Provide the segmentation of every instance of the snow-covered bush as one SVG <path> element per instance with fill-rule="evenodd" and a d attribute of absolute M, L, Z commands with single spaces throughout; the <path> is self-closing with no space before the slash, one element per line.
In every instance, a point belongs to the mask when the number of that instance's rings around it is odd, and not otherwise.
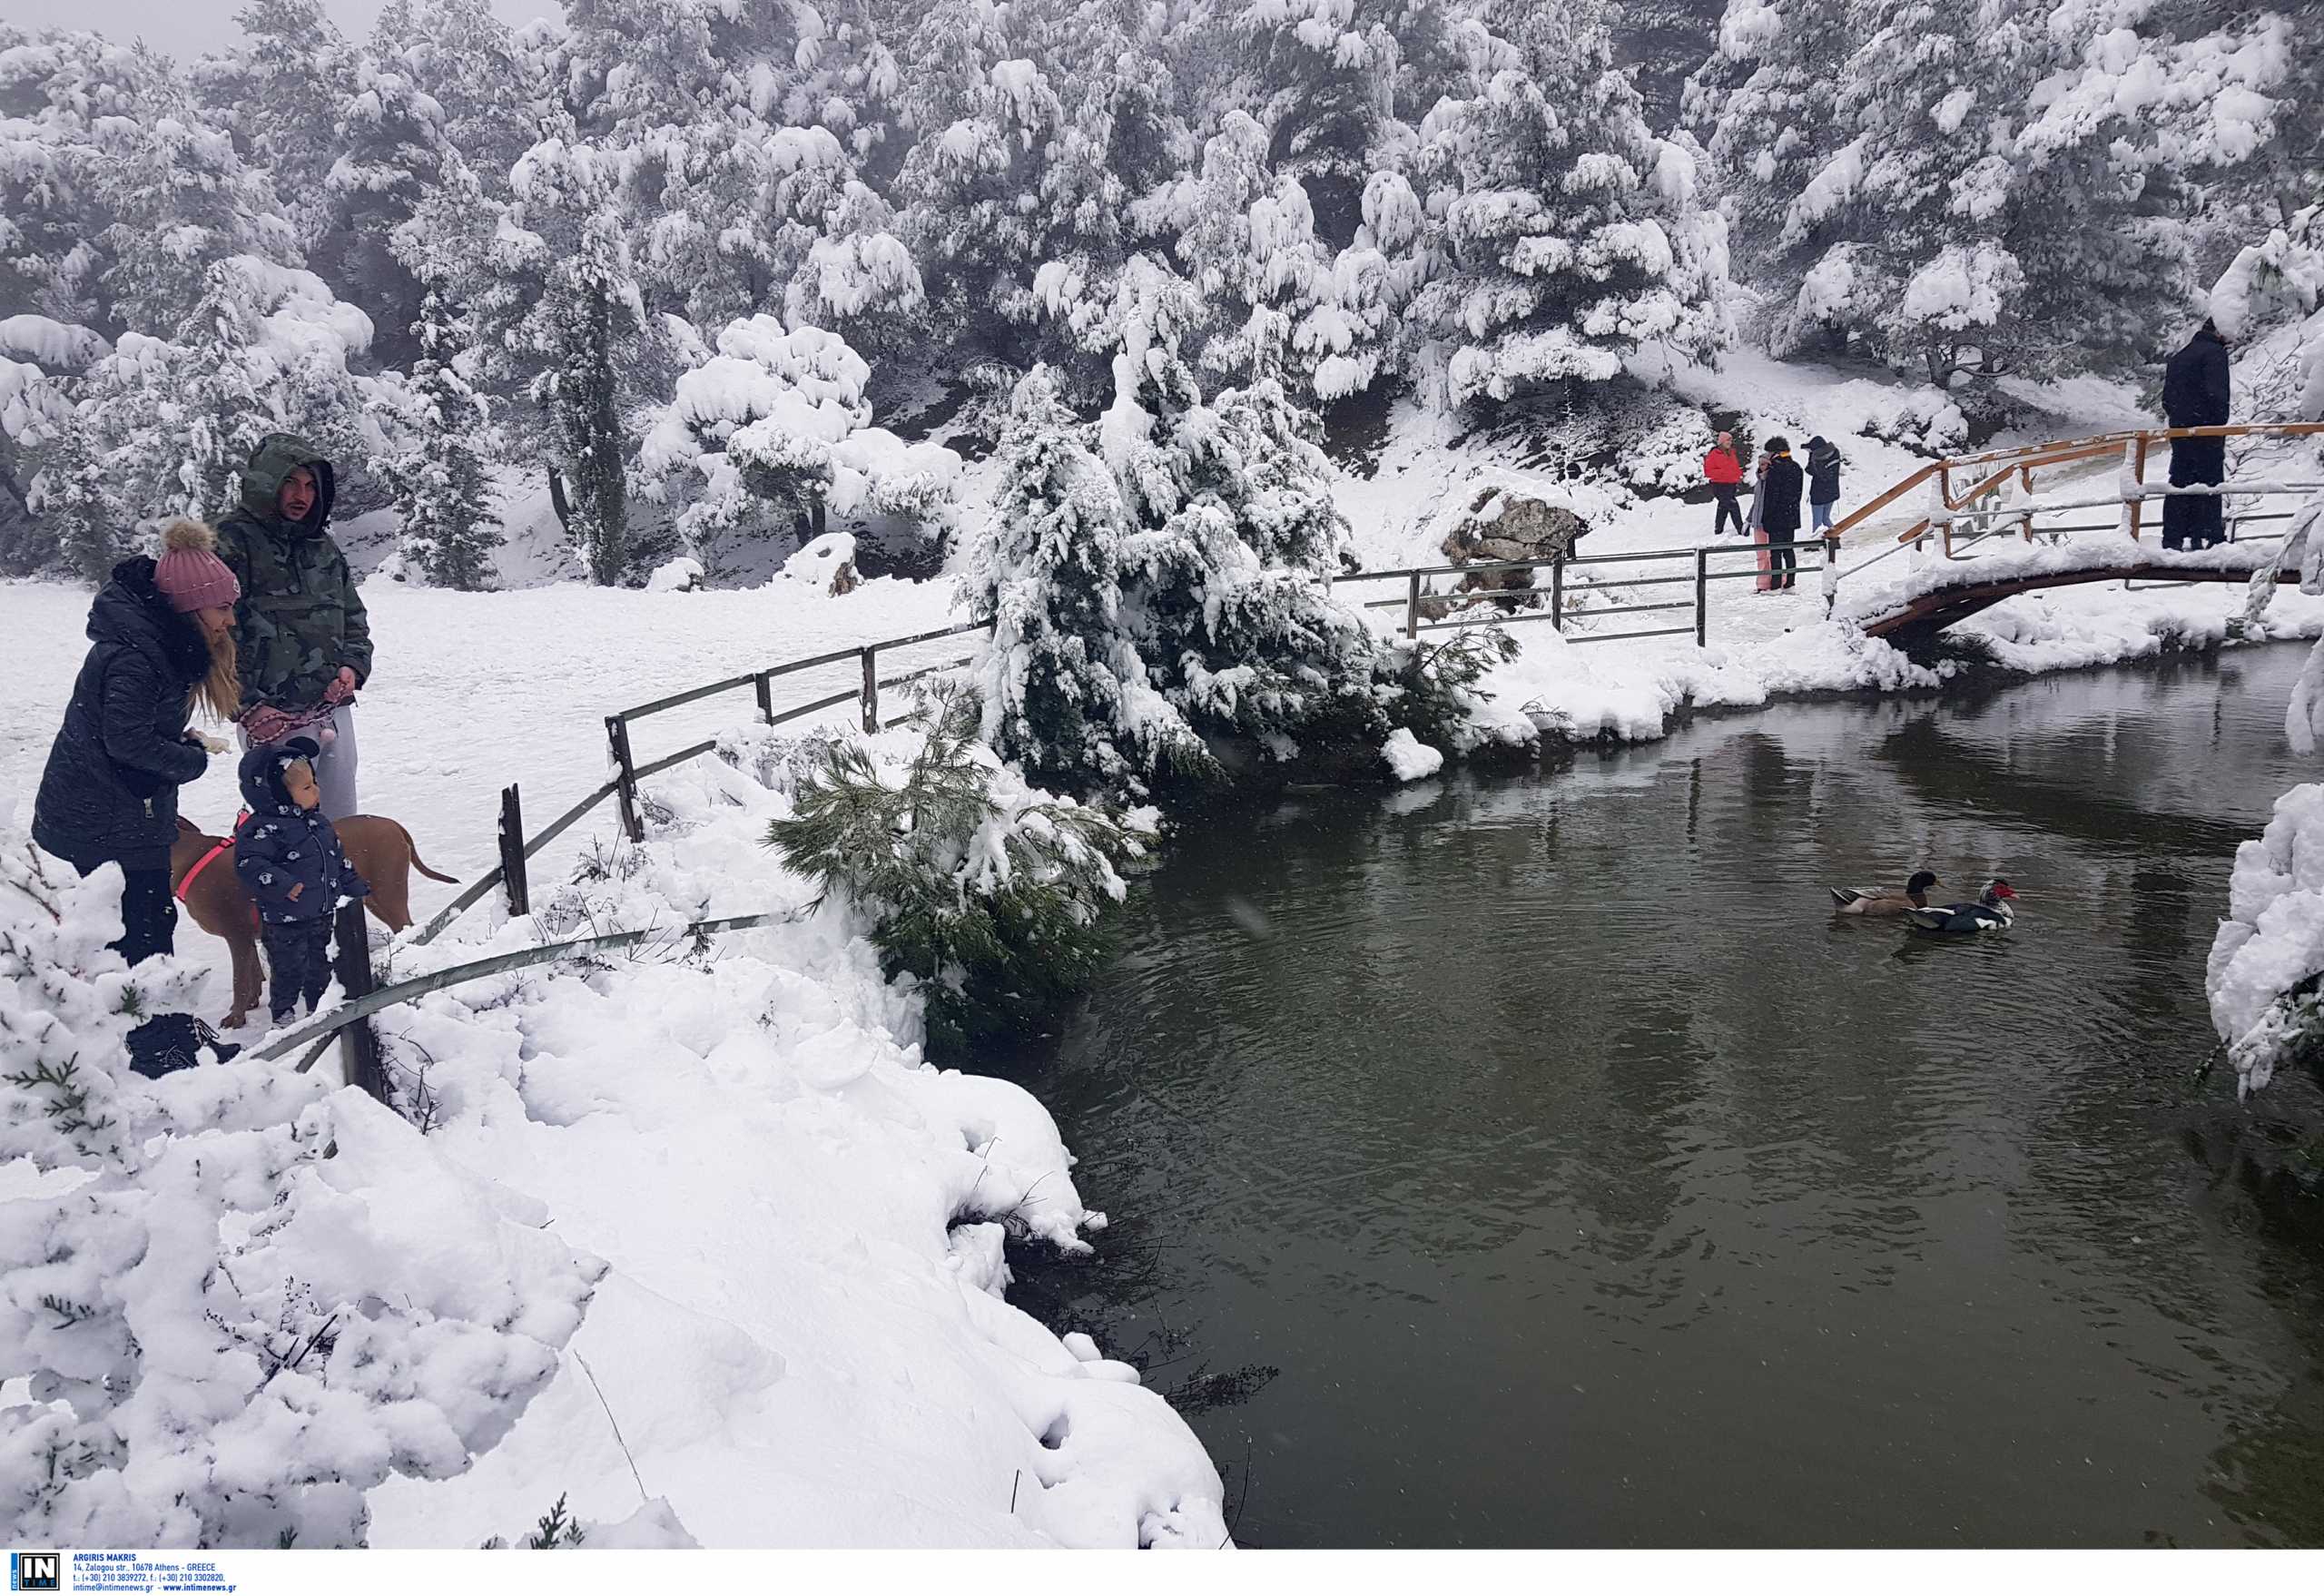
<path fill-rule="evenodd" d="M 678 377 L 672 402 L 654 409 L 638 465 L 654 495 L 676 509 L 676 527 L 696 557 L 715 571 L 744 546 L 822 534 L 828 518 L 889 517 L 916 525 L 936 537 L 949 523 L 960 458 L 940 444 L 910 444 L 871 423 L 870 367 L 842 337 L 812 326 L 788 328 L 773 316 L 755 315 L 731 322 L 719 334 L 716 352 Z"/>
<path fill-rule="evenodd" d="M 2259 419 L 2324 419 L 2324 202 L 2299 211 L 2286 226 L 2273 229 L 2264 240 L 2242 250 L 2211 291 L 2210 310 L 2221 332 L 2240 343 L 2255 344 L 2259 356 L 2275 355 L 2274 369 L 2243 372 L 2247 412 Z"/>
<path fill-rule="evenodd" d="M 129 970 L 104 944 L 120 934 L 118 872 L 107 869 L 83 882 L 13 832 L 0 839 L 0 1153 L 43 1177 L 37 1190 L 0 1207 L 0 1380 L 28 1382 L 28 1399 L 0 1411 L 0 1520 L 15 1543 L 123 1546 L 352 1546 L 364 1541 L 365 1492 L 394 1473 L 438 1479 L 459 1473 L 506 1432 L 551 1375 L 604 1268 L 559 1243 L 507 1192 L 439 1158 L 415 1129 L 363 1094 L 244 1058 L 148 1079 L 129 1070 L 124 1036 L 141 1018 L 197 1002 L 207 973 L 162 959 Z"/>
<path fill-rule="evenodd" d="M 973 737 L 973 705 L 948 704 L 907 764 L 881 762 L 856 740 L 827 744 L 819 767 L 794 786 L 792 816 L 773 822 L 767 837 L 791 867 L 844 894 L 870 917 L 887 975 L 914 975 L 925 998 L 931 1052 L 951 1058 L 981 1042 L 1029 1034 L 1103 969 L 1108 950 L 1101 918 L 1126 891 L 1115 865 L 1141 854 L 1151 825 L 1032 789 Z"/>

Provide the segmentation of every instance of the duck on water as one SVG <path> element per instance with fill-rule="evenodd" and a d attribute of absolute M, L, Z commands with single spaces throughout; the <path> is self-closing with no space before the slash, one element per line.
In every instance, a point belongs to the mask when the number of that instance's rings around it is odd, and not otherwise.
<path fill-rule="evenodd" d="M 2013 922 L 2015 895 L 2007 880 L 1996 878 L 1987 883 L 1977 902 L 1914 908 L 1904 911 L 1910 929 L 1934 933 L 1971 935 L 2007 931 Z"/>
<path fill-rule="evenodd" d="M 1930 889 L 1942 884 L 1935 872 L 1924 869 L 1912 874 L 1902 893 L 1871 894 L 1856 889 L 1836 888 L 1829 889 L 1835 903 L 1835 914 L 1896 917 L 1915 909 L 1928 908 L 1926 894 Z"/>

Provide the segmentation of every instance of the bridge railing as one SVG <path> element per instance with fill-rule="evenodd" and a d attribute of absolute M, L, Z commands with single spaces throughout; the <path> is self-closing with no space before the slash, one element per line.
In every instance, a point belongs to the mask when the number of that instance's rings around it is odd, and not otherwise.
<path fill-rule="evenodd" d="M 2115 431 L 2080 438 L 2018 446 L 1931 461 L 1840 519 L 1832 530 L 1843 539 L 1915 490 L 1934 484 L 1938 507 L 1896 536 L 1897 543 L 1917 542 L 1945 518 L 1944 511 L 1967 511 L 2004 490 L 2014 478 L 2024 491 L 2033 490 L 2034 472 L 2111 458 L 2122 458 L 2135 486 L 2142 489 L 2156 447 L 2184 438 L 2293 438 L 2324 436 L 2324 422 L 2240 423 L 2219 427 Z M 2131 532 L 2140 536 L 2140 521 L 2134 513 Z M 2135 497 L 2164 497 L 2167 490 Z"/>
<path fill-rule="evenodd" d="M 2143 537 L 2145 502 L 2174 497 L 2260 498 L 2310 492 L 2317 484 L 2267 481 L 2177 488 L 2147 482 L 2147 471 L 2158 447 L 2186 438 L 2292 438 L 2324 436 L 2324 422 L 2283 422 L 2116 431 L 2081 438 L 2013 447 L 1932 461 L 1852 511 L 1831 529 L 1836 539 L 1868 524 L 1917 489 L 1932 489 L 1934 507 L 1895 535 L 1893 547 L 1842 570 L 1835 565 L 1824 586 L 1828 606 L 1840 582 L 1907 548 L 1924 547 L 1932 537 L 1939 539 L 1946 558 L 1966 557 L 1959 551 L 1999 535 L 1995 523 L 2008 521 L 2022 538 L 2126 530 L 2134 539 Z M 2070 502 L 2036 504 L 2024 498 L 2035 490 L 2035 473 L 2104 460 L 2120 460 L 2125 480 L 2110 495 Z M 2043 526 L 2040 517 L 2101 508 L 2128 509 L 2111 521 Z M 2283 515 L 2244 513 L 2232 518 L 2247 524 L 2291 518 Z M 2002 502 L 2014 483 L 2017 490 L 2016 502 Z"/>

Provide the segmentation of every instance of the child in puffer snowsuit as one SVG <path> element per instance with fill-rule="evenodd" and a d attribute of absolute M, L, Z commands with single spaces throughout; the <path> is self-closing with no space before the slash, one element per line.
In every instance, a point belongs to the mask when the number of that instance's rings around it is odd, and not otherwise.
<path fill-rule="evenodd" d="M 370 889 L 347 861 L 332 824 L 320 811 L 320 793 L 310 764 L 320 749 L 309 738 L 294 738 L 285 744 L 252 748 L 243 758 L 238 770 L 247 813 L 234 835 L 235 867 L 257 907 L 271 977 L 270 1007 L 277 1026 L 293 1019 L 301 1000 L 311 1011 L 330 980 L 329 945 L 334 912 L 340 903 L 368 896 Z"/>

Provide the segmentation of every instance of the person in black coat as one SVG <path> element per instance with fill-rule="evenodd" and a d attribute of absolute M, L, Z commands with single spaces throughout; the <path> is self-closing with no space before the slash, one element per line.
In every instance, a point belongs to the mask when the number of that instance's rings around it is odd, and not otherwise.
<path fill-rule="evenodd" d="M 328 948 L 336 908 L 369 893 L 369 888 L 345 856 L 331 822 L 321 811 L 321 793 L 312 765 L 321 748 L 311 738 L 295 737 L 284 743 L 257 746 L 244 755 L 238 772 L 247 813 L 234 832 L 234 866 L 252 897 L 270 967 L 271 1015 L 278 1027 L 292 1019 L 301 1000 L 311 1011 L 330 982 Z"/>
<path fill-rule="evenodd" d="M 222 721 L 231 717 L 239 695 L 232 638 L 236 581 L 213 554 L 209 528 L 181 521 L 167 530 L 162 559 L 138 557 L 119 563 L 92 606 L 86 630 L 92 644 L 49 754 L 34 802 L 33 841 L 86 876 L 109 862 L 123 871 L 122 937 L 111 946 L 131 965 L 172 952 L 175 918 L 169 856 L 176 833 L 178 787 L 202 775 L 209 755 L 188 724 L 198 704 Z M 134 1062 L 146 1073 L 192 1061 L 198 1024 L 187 1016 L 164 1016 L 140 1027 L 131 1039 Z"/>
<path fill-rule="evenodd" d="M 2168 360 L 2162 401 L 2170 428 L 2223 427 L 2229 423 L 2230 401 L 2230 347 L 2212 321 L 2206 320 L 2187 344 Z M 2213 495 L 2167 498 L 2162 507 L 2163 546 L 2170 549 L 2209 547 L 2224 539 L 2223 500 Z M 2172 441 L 2169 481 L 2172 487 L 2221 484 L 2225 477 L 2226 441 L 2225 438 L 2177 438 Z"/>
<path fill-rule="evenodd" d="M 1842 458 L 1837 448 L 1820 434 L 1809 439 L 1806 467 L 1808 502 L 1811 507 L 1813 529 L 1821 534 L 1833 525 L 1834 512 L 1840 492 Z"/>
<path fill-rule="evenodd" d="M 1801 523 L 1801 500 L 1805 479 L 1801 467 L 1791 458 L 1787 439 L 1777 436 L 1768 443 L 1768 461 L 1760 484 L 1761 517 L 1769 548 L 1770 590 L 1788 590 L 1796 586 L 1797 558 L 1793 545 Z"/>

